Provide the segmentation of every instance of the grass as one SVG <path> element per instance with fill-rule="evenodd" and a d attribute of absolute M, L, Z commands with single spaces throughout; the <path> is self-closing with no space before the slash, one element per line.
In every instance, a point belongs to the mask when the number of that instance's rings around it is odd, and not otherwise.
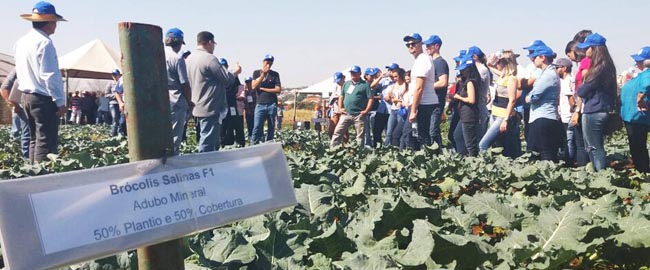
<path fill-rule="evenodd" d="M 300 122 L 303 121 L 311 121 L 314 115 L 313 110 L 300 109 L 296 109 L 296 121 Z M 288 109 L 284 111 L 283 124 L 284 125 L 288 125 L 292 126 L 294 122 L 293 120 L 294 118 L 294 110 L 292 109 Z"/>

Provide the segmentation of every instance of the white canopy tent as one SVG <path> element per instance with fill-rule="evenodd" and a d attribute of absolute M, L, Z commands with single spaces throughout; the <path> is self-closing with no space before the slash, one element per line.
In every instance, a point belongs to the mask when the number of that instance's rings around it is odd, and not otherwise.
<path fill-rule="evenodd" d="M 59 67 L 62 71 L 64 77 L 94 79 L 112 79 L 111 74 L 112 71 L 121 67 L 119 54 L 100 40 L 96 39 L 86 44 L 59 58 Z"/>
<path fill-rule="evenodd" d="M 331 92 L 335 89 L 336 85 L 333 81 L 333 77 L 329 75 L 329 77 L 320 82 L 319 82 L 304 89 L 296 91 L 300 94 L 313 94 L 320 95 L 324 98 L 328 98 Z M 346 76 L 346 80 L 349 80 L 350 78 L 349 68 L 340 71 Z"/>

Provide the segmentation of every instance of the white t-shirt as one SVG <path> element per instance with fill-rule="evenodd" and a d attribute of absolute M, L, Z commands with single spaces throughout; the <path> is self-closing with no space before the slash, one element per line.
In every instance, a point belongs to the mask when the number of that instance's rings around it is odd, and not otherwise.
<path fill-rule="evenodd" d="M 560 85 L 561 89 L 560 90 L 559 105 L 558 109 L 560 117 L 563 123 L 569 123 L 572 115 L 570 106 L 569 101 L 569 97 L 574 95 L 574 78 L 569 75 L 565 78 L 560 80 Z"/>
<path fill-rule="evenodd" d="M 422 95 L 419 105 L 431 105 L 439 103 L 434 87 L 435 79 L 435 70 L 433 66 L 433 60 L 430 56 L 425 53 L 421 53 L 415 60 L 414 64 L 411 70 L 412 85 L 411 83 L 410 87 L 414 89 L 416 88 L 416 78 L 421 77 L 425 78 Z"/>

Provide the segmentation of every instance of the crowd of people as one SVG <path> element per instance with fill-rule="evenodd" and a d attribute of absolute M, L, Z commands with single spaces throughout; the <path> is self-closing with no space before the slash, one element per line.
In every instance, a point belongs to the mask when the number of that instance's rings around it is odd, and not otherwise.
<path fill-rule="evenodd" d="M 273 140 L 276 127 L 281 128 L 282 107 L 277 96 L 281 91 L 280 74 L 271 69 L 275 59 L 271 54 L 264 55 L 260 69 L 256 70 L 241 83 L 238 77 L 243 70 L 238 63 L 231 71 L 226 59 L 213 56 L 216 45 L 213 33 L 204 31 L 197 34 L 197 49 L 193 52 L 181 49 L 185 41 L 183 32 L 176 27 L 166 32 L 163 40 L 167 75 L 167 89 L 169 94 L 171 126 L 173 133 L 173 153 L 178 155 L 181 142 L 186 137 L 187 121 L 193 117 L 197 131 L 198 152 L 216 151 L 222 146 L 235 144 L 245 146 L 244 119 L 248 128 L 248 138 L 252 144 Z M 15 43 L 15 69 L 3 83 L 1 92 L 7 103 L 12 106 L 16 120 L 14 125 L 20 134 L 23 157 L 30 162 L 42 162 L 49 153 L 57 153 L 59 120 L 63 117 L 67 123 L 80 124 L 111 123 L 111 136 L 127 136 L 126 121 L 127 115 L 122 74 L 118 68 L 112 71 L 113 82 L 104 93 L 97 94 L 88 91 L 71 93 L 66 99 L 55 47 L 50 37 L 55 31 L 59 22 L 67 20 L 58 14 L 51 3 L 41 1 L 36 4 L 30 14 L 22 14 L 22 18 L 32 22 L 32 29 Z"/>
<path fill-rule="evenodd" d="M 435 144 L 453 149 L 463 155 L 475 156 L 491 147 L 503 147 L 503 155 L 513 158 L 522 155 L 522 141 L 526 142 L 526 150 L 532 152 L 535 159 L 555 161 L 564 160 L 568 166 L 584 166 L 591 162 L 595 170 L 607 168 L 604 139 L 616 126 L 616 122 L 622 118 L 627 131 L 632 159 L 636 169 L 642 172 L 650 171 L 648 166 L 647 135 L 650 130 L 650 116 L 646 115 L 648 98 L 645 93 L 650 86 L 647 70 L 650 65 L 650 46 L 631 56 L 641 72 L 624 84 L 619 99 L 617 74 L 604 37 L 589 30 L 581 30 L 567 43 L 564 53 L 567 57 L 561 57 L 540 39 L 523 48 L 531 62 L 527 67 L 519 65 L 517 59 L 521 56 L 509 48 L 487 55 L 476 45 L 462 51 L 455 58 L 456 81 L 449 86 L 450 71 L 448 63 L 440 54 L 442 39 L 435 34 L 424 40 L 417 32 L 402 38 L 414 61 L 409 71 L 394 63 L 388 66 L 385 73 L 378 68 L 366 68 L 362 74 L 360 66 L 352 66 L 349 70 L 351 78 L 347 80 L 342 72 L 336 72 L 333 77 L 336 87 L 332 92 L 328 105 L 329 129 L 332 147 L 348 140 L 348 128 L 354 124 L 357 143 L 367 148 L 380 147 L 410 148 L 415 150 Z M 448 145 L 443 145 L 440 123 L 449 120 Z M 519 134 L 523 128 L 523 140 Z"/>
<path fill-rule="evenodd" d="M 537 159 L 555 161 L 562 159 L 570 166 L 583 166 L 590 162 L 597 171 L 606 168 L 604 138 L 617 118 L 624 121 L 634 165 L 639 171 L 648 172 L 647 134 L 650 130 L 650 118 L 647 114 L 648 98 L 645 91 L 650 87 L 650 46 L 631 56 L 641 72 L 624 85 L 619 98 L 616 70 L 603 36 L 588 30 L 581 30 L 567 43 L 564 53 L 567 57 L 561 57 L 540 39 L 523 48 L 531 62 L 526 68 L 517 64 L 519 55 L 512 50 L 503 50 L 487 55 L 476 45 L 462 51 L 455 58 L 456 81 L 450 85 L 450 67 L 440 54 L 442 39 L 436 34 L 424 40 L 418 32 L 405 36 L 402 40 L 415 61 L 409 71 L 394 63 L 386 66 L 387 73 L 372 67 L 363 70 L 357 65 L 350 67 L 350 79 L 339 71 L 332 76 L 336 86 L 327 105 L 328 127 L 332 147 L 349 141 L 348 129 L 354 125 L 358 144 L 370 148 L 382 146 L 416 150 L 435 144 L 453 149 L 463 155 L 475 156 L 491 147 L 503 147 L 503 155 L 514 158 L 522 155 L 522 141 Z M 243 69 L 237 62 L 231 70 L 227 60 L 214 55 L 216 44 L 213 33 L 204 31 L 197 34 L 197 49 L 192 52 L 180 49 L 185 42 L 184 34 L 179 28 L 171 28 L 164 36 L 171 124 L 175 154 L 179 154 L 179 146 L 186 134 L 188 120 L 193 117 L 197 127 L 198 152 L 216 151 L 223 145 L 245 146 L 244 122 L 248 128 L 247 136 L 252 144 L 273 140 L 276 126 L 280 126 L 282 117 L 278 99 L 281 89 L 280 74 L 271 68 L 276 58 L 269 54 L 262 57 L 262 65 L 241 83 L 239 77 Z M 112 71 L 114 82 L 99 98 L 90 93 L 74 93 L 69 97 L 67 106 L 55 50 L 51 38 L 59 21 L 65 21 L 50 3 L 38 2 L 30 14 L 20 16 L 32 22 L 33 29 L 15 43 L 16 71 L 4 82 L 1 92 L 22 123 L 16 127 L 22 134 L 23 155 L 32 162 L 42 161 L 48 153 L 57 153 L 59 118 L 69 113 L 65 118 L 74 123 L 110 122 L 112 135 L 127 135 L 123 77 L 119 70 Z M 448 134 L 441 134 L 441 121 L 450 122 Z M 443 145 L 443 136 L 447 136 L 449 144 Z M 321 117 L 319 108 L 314 115 L 316 119 Z M 523 127 L 523 142 L 519 133 Z"/>

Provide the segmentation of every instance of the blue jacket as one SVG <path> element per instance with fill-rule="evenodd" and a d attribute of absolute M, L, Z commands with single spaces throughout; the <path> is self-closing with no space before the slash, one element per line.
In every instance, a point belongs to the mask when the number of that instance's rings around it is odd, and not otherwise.
<path fill-rule="evenodd" d="M 616 97 L 617 86 L 615 81 L 611 82 L 609 86 L 605 85 L 602 81 L 585 81 L 578 90 L 578 96 L 583 98 L 583 113 L 585 114 L 603 112 L 608 112 L 614 109 L 614 104 Z"/>
<path fill-rule="evenodd" d="M 635 78 L 626 83 L 621 90 L 621 109 L 620 111 L 622 120 L 629 123 L 648 125 L 650 125 L 650 111 L 643 112 L 638 110 L 637 105 L 637 95 L 647 93 L 650 88 L 650 70 L 646 69 Z"/>

